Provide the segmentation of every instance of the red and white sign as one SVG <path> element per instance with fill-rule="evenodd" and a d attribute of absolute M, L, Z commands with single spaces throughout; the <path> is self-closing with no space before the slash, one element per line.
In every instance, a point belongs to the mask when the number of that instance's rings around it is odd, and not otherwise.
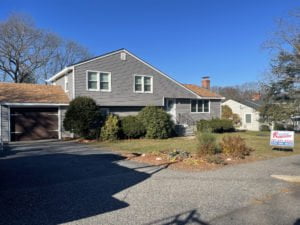
<path fill-rule="evenodd" d="M 270 145 L 272 146 L 285 147 L 289 147 L 293 148 L 294 146 L 294 131 L 272 131 L 271 134 L 270 141 Z"/>

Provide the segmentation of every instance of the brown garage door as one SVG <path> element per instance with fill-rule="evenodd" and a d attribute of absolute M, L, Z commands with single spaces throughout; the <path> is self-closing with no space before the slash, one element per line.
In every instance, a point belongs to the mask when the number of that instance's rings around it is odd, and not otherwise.
<path fill-rule="evenodd" d="M 56 108 L 11 108 L 11 141 L 21 141 L 32 140 L 53 139 L 58 139 L 58 109 Z"/>

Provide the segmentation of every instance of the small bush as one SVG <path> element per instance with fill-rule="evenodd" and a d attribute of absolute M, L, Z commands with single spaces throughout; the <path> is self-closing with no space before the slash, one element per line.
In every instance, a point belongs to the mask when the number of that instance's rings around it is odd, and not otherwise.
<path fill-rule="evenodd" d="M 86 138 L 96 138 L 95 134 L 98 134 L 102 124 L 103 119 L 96 104 L 94 100 L 88 97 L 77 97 L 71 101 L 67 110 L 65 116 L 63 123 L 65 130 L 72 132 L 78 136 Z"/>
<path fill-rule="evenodd" d="M 224 154 L 232 157 L 239 158 L 243 158 L 248 155 L 250 155 L 250 152 L 253 151 L 252 149 L 246 146 L 246 143 L 244 139 L 239 136 L 224 136 L 221 141 L 220 144 L 221 149 Z"/>
<path fill-rule="evenodd" d="M 285 130 L 285 128 L 283 124 L 279 123 L 275 123 L 274 126 L 274 130 L 283 130 L 281 131 Z"/>
<path fill-rule="evenodd" d="M 170 115 L 161 108 L 153 106 L 147 106 L 139 113 L 138 118 L 144 126 L 146 130 L 146 137 L 149 138 L 158 139 L 162 139 L 171 137 L 173 128 L 173 123 L 171 119 Z"/>
<path fill-rule="evenodd" d="M 210 121 L 208 120 L 201 120 L 197 122 L 197 131 L 200 132 L 212 132 L 212 129 L 210 125 Z"/>
<path fill-rule="evenodd" d="M 260 127 L 260 131 L 266 132 L 264 131 L 270 131 L 270 127 L 267 125 L 261 125 Z"/>
<path fill-rule="evenodd" d="M 210 132 L 219 133 L 228 132 L 232 132 L 235 130 L 234 127 L 233 122 L 232 120 L 224 119 L 212 119 L 210 120 L 202 120 L 198 121 L 197 126 L 197 130 L 201 132 Z"/>
<path fill-rule="evenodd" d="M 182 160 L 190 157 L 190 152 L 179 150 L 173 150 L 173 151 L 168 153 L 168 158 L 171 160 Z"/>
<path fill-rule="evenodd" d="M 294 126 L 292 125 L 287 125 L 286 128 L 287 131 L 294 131 Z"/>
<path fill-rule="evenodd" d="M 217 149 L 216 138 L 213 134 L 209 133 L 203 133 L 198 132 L 197 136 L 198 144 L 197 153 L 199 156 L 208 155 L 212 155 L 217 153 Z"/>
<path fill-rule="evenodd" d="M 126 116 L 128 117 L 123 117 L 121 120 L 121 126 L 123 134 L 126 138 L 139 138 L 144 136 L 146 132 L 145 128 L 140 120 L 138 120 L 137 116 Z"/>
<path fill-rule="evenodd" d="M 100 135 L 100 139 L 104 141 L 113 141 L 119 139 L 120 133 L 120 127 L 119 120 L 117 116 L 111 114 L 111 115 L 108 116 L 106 121 L 105 122 L 104 126 L 102 127 Z"/>

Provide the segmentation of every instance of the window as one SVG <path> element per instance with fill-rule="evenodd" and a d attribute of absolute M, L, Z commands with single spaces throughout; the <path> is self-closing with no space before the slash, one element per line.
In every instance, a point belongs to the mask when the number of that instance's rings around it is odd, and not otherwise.
<path fill-rule="evenodd" d="M 250 114 L 246 114 L 245 117 L 246 123 L 251 123 L 252 121 L 252 115 Z"/>
<path fill-rule="evenodd" d="M 106 73 L 102 72 L 100 74 L 100 90 L 103 91 L 110 91 L 110 73 Z"/>
<path fill-rule="evenodd" d="M 142 92 L 142 77 L 140 76 L 135 76 L 135 91 L 138 92 Z"/>
<path fill-rule="evenodd" d="M 196 113 L 209 113 L 209 100 L 191 100 L 191 112 Z"/>
<path fill-rule="evenodd" d="M 153 89 L 153 85 L 152 78 L 153 77 L 149 76 L 135 75 L 134 78 L 134 92 L 147 93 L 152 93 Z"/>
<path fill-rule="evenodd" d="M 191 112 L 197 112 L 197 100 L 192 100 L 191 103 Z"/>
<path fill-rule="evenodd" d="M 68 76 L 65 76 L 65 92 L 68 92 L 69 90 Z"/>
<path fill-rule="evenodd" d="M 89 71 L 87 74 L 88 84 L 88 90 L 98 90 L 98 74 L 97 72 L 93 72 Z"/>
<path fill-rule="evenodd" d="M 87 71 L 87 90 L 94 91 L 111 91 L 111 73 L 107 72 L 91 71 Z"/>

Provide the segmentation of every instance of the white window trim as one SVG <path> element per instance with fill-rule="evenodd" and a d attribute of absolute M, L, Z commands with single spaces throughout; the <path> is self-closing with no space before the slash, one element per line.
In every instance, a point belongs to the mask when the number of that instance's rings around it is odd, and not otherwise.
<path fill-rule="evenodd" d="M 107 92 L 111 92 L 111 72 L 103 71 L 87 70 L 86 73 L 86 90 L 89 91 L 96 91 Z M 89 89 L 88 86 L 88 81 L 89 83 L 88 77 L 88 73 L 91 72 L 97 73 L 97 88 L 95 89 Z M 107 73 L 109 76 L 108 81 L 109 79 L 109 88 L 108 90 L 104 89 L 100 89 L 100 74 L 102 73 Z"/>
<path fill-rule="evenodd" d="M 149 75 L 135 74 L 134 73 L 133 80 L 133 92 L 136 93 L 148 93 L 152 94 L 153 92 L 153 76 Z M 142 91 L 136 91 L 135 88 L 135 78 L 137 77 L 142 77 Z M 151 90 L 149 91 L 144 91 L 144 78 L 146 77 L 150 78 L 151 84 Z"/>
<path fill-rule="evenodd" d="M 253 116 L 252 115 L 254 113 L 245 113 L 245 118 L 244 116 L 245 120 L 245 124 L 252 124 L 253 120 Z M 250 123 L 247 123 L 246 117 L 247 115 L 251 115 L 251 121 Z"/>
<path fill-rule="evenodd" d="M 211 110 L 211 101 L 208 99 L 190 99 L 190 113 L 195 114 L 209 114 Z M 205 111 L 201 112 L 198 112 L 198 102 L 200 101 L 204 101 L 207 100 L 208 102 L 208 112 L 203 112 Z M 197 102 L 196 107 L 196 112 L 192 112 L 192 101 L 195 100 Z M 203 109 L 204 111 L 204 108 Z"/>
<path fill-rule="evenodd" d="M 111 72 L 109 72 L 99 71 L 99 76 L 98 74 L 99 78 L 99 88 L 101 92 L 111 92 Z M 109 85 L 108 86 L 108 90 L 104 89 L 101 89 L 101 84 L 100 86 L 101 81 L 100 76 L 101 73 L 105 73 L 108 74 L 108 79 Z"/>
<path fill-rule="evenodd" d="M 64 80 L 65 82 L 65 86 L 64 84 L 65 88 L 64 86 L 65 92 L 69 92 L 69 80 L 67 75 L 65 75 Z M 67 86 L 67 84 L 68 84 L 68 85 Z"/>

